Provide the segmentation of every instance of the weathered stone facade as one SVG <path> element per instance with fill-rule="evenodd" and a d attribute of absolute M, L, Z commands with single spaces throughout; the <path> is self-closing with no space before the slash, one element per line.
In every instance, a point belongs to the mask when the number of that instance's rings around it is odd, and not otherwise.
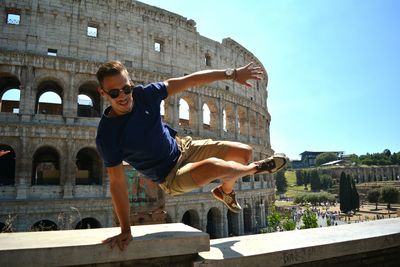
<path fill-rule="evenodd" d="M 321 168 L 319 172 L 324 173 L 331 175 L 333 179 L 339 180 L 342 172 L 343 172 L 347 175 L 349 175 L 353 178 L 359 183 L 371 182 L 376 181 L 391 181 L 400 180 L 400 165 L 391 165 L 387 166 L 342 166 L 326 168 Z"/>
<path fill-rule="evenodd" d="M 202 36 L 197 32 L 194 21 L 173 13 L 134 1 L 73 0 L 65 1 L 4 1 L 0 2 L 0 16 L 2 23 L 0 31 L 0 98 L 1 102 L 0 123 L 0 148 L 13 151 L 0 164 L 2 171 L 7 169 L 8 177 L 1 177 L 0 186 L 0 223 L 4 223 L 9 215 L 14 218 L 13 227 L 18 231 L 30 230 L 36 222 L 47 220 L 55 223 L 58 229 L 68 229 L 78 227 L 79 222 L 84 219 L 92 226 L 111 226 L 113 221 L 108 178 L 95 146 L 96 129 L 101 112 L 107 105 L 98 94 L 95 73 L 99 65 L 108 60 L 119 60 L 127 66 L 134 83 L 146 83 L 184 75 L 202 69 L 221 69 L 241 66 L 251 61 L 263 66 L 254 55 L 232 39 L 226 38 L 220 43 Z M 269 128 L 271 118 L 266 105 L 268 77 L 265 70 L 263 80 L 253 82 L 253 87 L 249 89 L 229 81 L 218 82 L 199 88 L 195 88 L 169 98 L 163 103 L 164 119 L 182 135 L 190 135 L 196 138 L 208 138 L 239 141 L 250 144 L 254 149 L 254 160 L 260 159 L 273 153 L 270 143 Z M 208 232 L 215 237 L 243 234 L 264 226 L 268 204 L 274 197 L 274 182 L 271 175 L 259 175 L 255 177 L 244 177 L 237 185 L 239 201 L 245 209 L 240 215 L 232 215 L 219 203 L 212 199 L 209 192 L 213 185 L 183 196 L 166 199 L 167 219 L 173 222 L 184 221 Z M 48 103 L 40 98 L 49 91 L 60 97 L 61 103 Z M 180 113 L 180 100 L 185 100 L 189 107 L 189 119 L 184 119 Z M 19 99 L 7 100 L 2 97 L 13 88 L 20 92 Z M 90 98 L 90 105 L 78 103 L 79 94 Z M 210 111 L 209 123 L 204 121 L 205 104 Z M 62 218 L 69 218 L 65 224 Z"/>

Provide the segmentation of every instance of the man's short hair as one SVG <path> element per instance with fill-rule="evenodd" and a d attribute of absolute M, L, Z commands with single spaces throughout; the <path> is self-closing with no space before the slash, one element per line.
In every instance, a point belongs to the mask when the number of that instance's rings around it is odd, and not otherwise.
<path fill-rule="evenodd" d="M 125 73 L 128 74 L 126 67 L 119 61 L 110 61 L 101 65 L 98 70 L 96 74 L 98 81 L 101 87 L 103 86 L 103 81 L 105 77 L 112 76 Z"/>

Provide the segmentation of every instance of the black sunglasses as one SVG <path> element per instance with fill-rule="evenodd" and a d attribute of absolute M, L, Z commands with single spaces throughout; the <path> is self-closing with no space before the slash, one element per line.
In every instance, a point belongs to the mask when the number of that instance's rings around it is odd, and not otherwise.
<path fill-rule="evenodd" d="M 107 91 L 103 89 L 104 92 L 106 93 L 113 99 L 117 98 L 120 94 L 121 90 L 122 91 L 127 95 L 131 93 L 133 89 L 133 86 L 131 85 L 126 85 L 121 89 L 111 89 Z"/>

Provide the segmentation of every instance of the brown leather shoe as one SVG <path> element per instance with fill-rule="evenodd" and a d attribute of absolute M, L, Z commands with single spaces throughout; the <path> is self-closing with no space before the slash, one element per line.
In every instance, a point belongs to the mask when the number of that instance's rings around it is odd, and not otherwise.
<path fill-rule="evenodd" d="M 283 168 L 286 164 L 287 163 L 287 159 L 285 155 L 283 154 L 277 154 L 268 158 L 255 162 L 253 162 L 256 166 L 257 171 L 253 174 L 266 173 L 264 172 L 270 173 L 274 173 L 278 171 Z"/>
<path fill-rule="evenodd" d="M 242 209 L 238 202 L 237 203 L 235 193 L 233 190 L 232 192 L 228 194 L 224 193 L 221 187 L 221 185 L 211 190 L 211 192 L 214 197 L 215 198 L 225 204 L 228 208 L 230 210 L 235 213 L 240 213 Z"/>

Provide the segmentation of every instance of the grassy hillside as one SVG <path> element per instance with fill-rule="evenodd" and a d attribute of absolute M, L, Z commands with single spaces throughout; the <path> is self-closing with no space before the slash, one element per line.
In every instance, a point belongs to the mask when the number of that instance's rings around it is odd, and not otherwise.
<path fill-rule="evenodd" d="M 295 171 L 291 170 L 285 172 L 285 176 L 288 184 L 288 189 L 286 193 L 285 194 L 286 197 L 293 198 L 300 193 L 309 192 L 306 190 L 304 190 L 304 186 L 297 186 L 296 183 L 296 176 Z"/>

